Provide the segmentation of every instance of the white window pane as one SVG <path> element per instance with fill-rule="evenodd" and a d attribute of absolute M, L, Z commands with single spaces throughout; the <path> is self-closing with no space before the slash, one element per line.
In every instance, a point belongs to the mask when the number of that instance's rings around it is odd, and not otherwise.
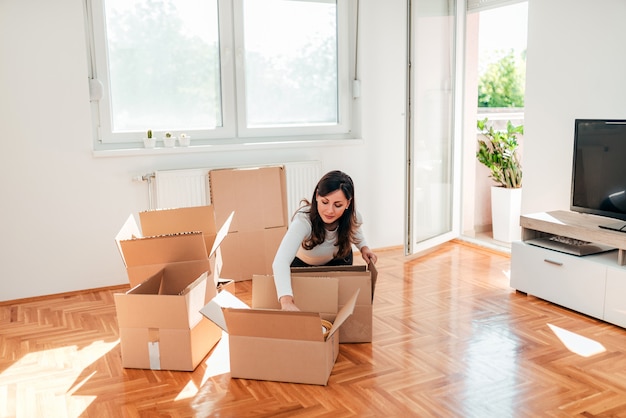
<path fill-rule="evenodd" d="M 105 4 L 107 40 L 108 44 L 112 132 L 142 131 L 149 128 L 154 130 L 209 129 L 222 125 L 218 13 L 217 0 L 107 0 Z"/>
<path fill-rule="evenodd" d="M 245 81 L 247 128 L 333 124 L 338 123 L 338 71 L 337 48 L 337 7 L 334 1 L 257 0 L 245 0 L 244 5 Z"/>

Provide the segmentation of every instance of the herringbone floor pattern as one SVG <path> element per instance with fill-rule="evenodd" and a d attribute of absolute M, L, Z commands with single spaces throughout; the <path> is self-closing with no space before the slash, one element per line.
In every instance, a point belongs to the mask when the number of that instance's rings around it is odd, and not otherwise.
<path fill-rule="evenodd" d="M 379 251 L 379 279 L 374 302 L 374 341 L 370 344 L 343 344 L 327 387 L 245 380 L 229 378 L 227 341 L 225 337 L 193 373 L 122 369 L 113 294 L 124 289 L 102 290 L 65 296 L 53 296 L 0 306 L 0 417 L 356 417 L 603 417 L 626 416 L 626 330 L 510 290 L 508 284 L 509 256 L 452 241 L 421 257 L 409 261 L 400 250 Z M 250 300 L 250 282 L 238 282 L 236 291 L 243 300 Z"/>

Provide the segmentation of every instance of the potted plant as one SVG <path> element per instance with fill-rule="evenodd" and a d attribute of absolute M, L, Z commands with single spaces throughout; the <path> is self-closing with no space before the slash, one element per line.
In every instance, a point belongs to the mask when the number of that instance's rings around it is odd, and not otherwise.
<path fill-rule="evenodd" d="M 478 161 L 490 170 L 490 176 L 497 184 L 491 188 L 492 227 L 494 239 L 505 242 L 511 242 L 520 238 L 521 230 L 519 224 L 519 218 L 521 213 L 522 169 L 518 153 L 519 144 L 518 137 L 524 133 L 523 125 L 514 126 L 509 119 L 505 130 L 495 130 L 492 125 L 487 126 L 488 118 L 476 121 L 479 132 L 477 156 Z"/>
<path fill-rule="evenodd" d="M 164 146 L 170 148 L 174 147 L 176 142 L 176 137 L 171 134 L 170 132 L 166 132 L 163 139 L 164 143 Z"/>
<path fill-rule="evenodd" d="M 179 136 L 179 145 L 182 147 L 188 147 L 190 144 L 191 137 L 184 133 L 181 133 Z"/>
<path fill-rule="evenodd" d="M 147 148 L 154 148 L 156 144 L 156 138 L 153 137 L 153 133 L 152 130 L 147 130 L 147 133 L 145 138 L 143 138 L 144 147 Z"/>

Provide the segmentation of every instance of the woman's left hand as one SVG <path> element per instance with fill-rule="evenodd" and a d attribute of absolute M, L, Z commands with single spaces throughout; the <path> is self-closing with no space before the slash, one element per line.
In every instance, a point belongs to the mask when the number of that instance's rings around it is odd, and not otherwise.
<path fill-rule="evenodd" d="M 375 253 L 368 248 L 370 247 L 362 247 L 360 251 L 363 259 L 368 265 L 370 262 L 375 264 L 377 261 L 377 257 Z"/>

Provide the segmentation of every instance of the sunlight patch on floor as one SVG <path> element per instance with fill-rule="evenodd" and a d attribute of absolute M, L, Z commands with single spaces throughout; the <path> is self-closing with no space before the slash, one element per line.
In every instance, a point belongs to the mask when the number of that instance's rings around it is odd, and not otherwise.
<path fill-rule="evenodd" d="M 204 363 L 206 367 L 200 386 L 201 388 L 210 378 L 228 373 L 230 373 L 230 363 L 228 339 L 228 335 L 224 332 L 222 332 L 222 337 L 207 357 Z M 198 394 L 199 389 L 192 380 L 187 383 L 187 384 L 176 397 L 176 401 L 193 398 Z"/>
<path fill-rule="evenodd" d="M 551 324 L 547 324 L 554 333 L 561 341 L 568 350 L 583 357 L 589 357 L 606 351 L 606 348 L 600 343 L 592 339 L 580 335 Z"/>
<path fill-rule="evenodd" d="M 229 352 L 228 335 L 223 331 L 222 337 L 206 360 L 205 362 L 206 366 L 206 370 L 201 383 L 204 384 L 209 378 L 223 374 L 230 373 L 230 359 Z"/>
<path fill-rule="evenodd" d="M 85 377 L 81 376 L 83 371 L 119 344 L 119 340 L 108 343 L 97 341 L 81 349 L 74 345 L 30 353 L 18 360 L 0 374 L 0 392 L 6 395 L 7 402 L 0 403 L 0 416 L 46 416 L 48 411 L 66 411 L 67 415 L 71 417 L 80 416 L 96 398 L 95 396 L 76 396 L 75 394 L 89 379 L 95 375 L 95 371 Z M 42 399 L 46 399 L 46 403 L 37 402 Z M 40 409 L 45 406 L 45 410 Z M 3 394 L 0 399 L 4 398 Z"/>

